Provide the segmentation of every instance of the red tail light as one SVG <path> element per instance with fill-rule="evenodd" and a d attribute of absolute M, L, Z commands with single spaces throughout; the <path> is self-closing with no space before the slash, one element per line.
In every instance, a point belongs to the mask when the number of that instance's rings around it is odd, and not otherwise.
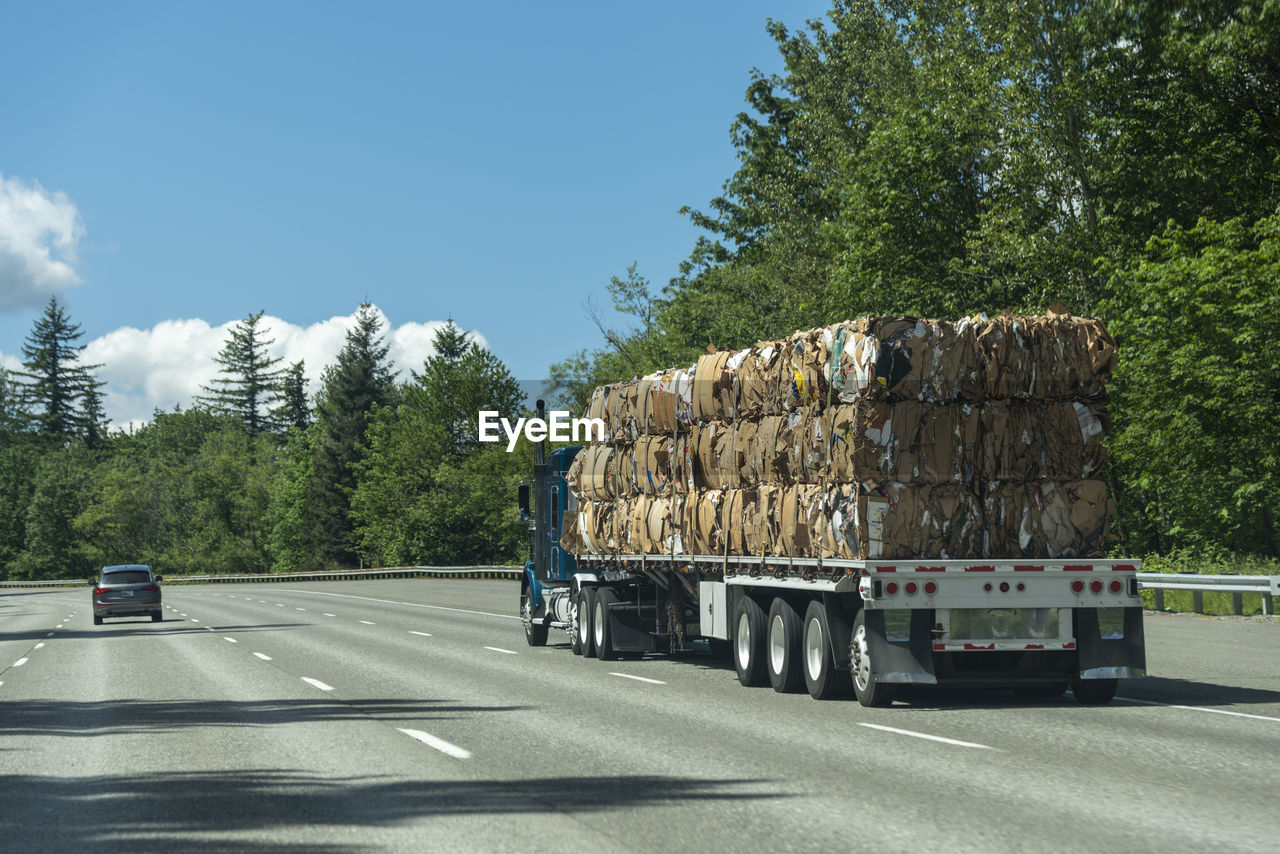
<path fill-rule="evenodd" d="M 1078 579 L 1072 581 L 1071 586 L 1072 591 L 1076 593 L 1082 593 L 1085 587 L 1084 582 Z"/>
<path fill-rule="evenodd" d="M 1103 589 L 1103 583 L 1099 580 L 1095 580 L 1090 583 L 1090 588 L 1093 593 L 1101 593 Z"/>
<path fill-rule="evenodd" d="M 905 593 L 913 595 L 917 592 L 917 586 L 915 582 L 907 582 L 905 586 Z"/>
<path fill-rule="evenodd" d="M 1121 592 L 1123 588 L 1122 582 L 1118 580 L 1112 580 L 1109 586 L 1111 592 L 1117 594 Z"/>
<path fill-rule="evenodd" d="M 930 581 L 925 583 L 924 590 L 927 595 L 932 595 L 936 593 L 937 589 L 937 585 L 934 581 Z"/>
<path fill-rule="evenodd" d="M 109 591 L 109 588 L 98 586 L 96 586 L 93 591 L 95 595 L 103 594 Z"/>
<path fill-rule="evenodd" d="M 142 588 L 144 590 L 158 592 L 160 588 L 154 584 L 146 585 Z"/>
<path fill-rule="evenodd" d="M 885 590 L 887 594 L 892 595 L 896 594 L 898 587 L 896 582 L 888 582 L 885 586 Z"/>

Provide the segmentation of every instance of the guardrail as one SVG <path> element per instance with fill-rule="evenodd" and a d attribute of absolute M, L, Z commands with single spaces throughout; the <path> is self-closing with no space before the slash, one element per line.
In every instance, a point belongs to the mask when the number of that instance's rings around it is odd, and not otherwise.
<path fill-rule="evenodd" d="M 360 569 L 319 572 L 212 575 L 164 576 L 164 584 L 205 583 L 315 581 L 418 577 L 449 578 L 462 578 L 519 579 L 523 571 L 522 567 L 504 566 L 468 566 L 464 567 L 418 566 L 412 567 Z M 61 579 L 53 580 L 0 581 L 0 587 L 19 588 L 66 586 L 87 586 L 87 579 Z"/>
<path fill-rule="evenodd" d="M 1203 613 L 1203 592 L 1230 592 L 1232 596 L 1232 613 L 1239 616 L 1243 611 L 1243 594 L 1248 593 L 1260 594 L 1262 598 L 1262 614 L 1275 615 L 1274 598 L 1280 594 L 1280 576 L 1222 575 L 1197 575 L 1154 573 L 1138 573 L 1139 588 L 1152 590 L 1155 610 L 1159 611 L 1164 609 L 1164 590 L 1187 590 L 1192 591 L 1194 613 Z"/>

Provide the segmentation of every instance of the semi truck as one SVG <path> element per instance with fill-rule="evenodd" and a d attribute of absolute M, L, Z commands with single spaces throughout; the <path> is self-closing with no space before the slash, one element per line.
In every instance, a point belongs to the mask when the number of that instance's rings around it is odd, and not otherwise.
<path fill-rule="evenodd" d="M 863 706 L 888 706 L 904 687 L 956 684 L 1010 687 L 1023 696 L 1056 697 L 1070 690 L 1080 704 L 1109 704 L 1121 679 L 1146 676 L 1138 560 L 1091 558 L 1028 559 L 827 559 L 768 555 L 574 553 L 560 543 L 565 516 L 578 506 L 565 475 L 581 445 L 549 449 L 545 440 L 538 444 L 532 480 L 519 485 L 520 516 L 529 524 L 530 554 L 520 581 L 520 614 L 529 646 L 544 646 L 555 631 L 576 655 L 602 660 L 694 649 L 730 656 L 740 684 L 828 699 L 853 694 Z M 537 416 L 544 417 L 544 401 L 537 401 Z"/>

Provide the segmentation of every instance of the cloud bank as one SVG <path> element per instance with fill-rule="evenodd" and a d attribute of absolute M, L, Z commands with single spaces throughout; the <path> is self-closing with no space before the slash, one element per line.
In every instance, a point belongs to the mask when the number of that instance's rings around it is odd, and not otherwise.
<path fill-rule="evenodd" d="M 164 411 L 192 406 L 203 385 L 209 385 L 219 371 L 215 359 L 239 319 L 214 326 L 201 319 L 167 320 L 145 330 L 125 326 L 88 343 L 81 357 L 84 364 L 101 364 L 95 374 L 106 383 L 104 407 L 114 430 L 149 421 L 157 409 Z M 281 368 L 303 359 L 310 395 L 319 391 L 321 373 L 326 366 L 333 363 L 345 343 L 347 331 L 355 327 L 356 312 L 303 327 L 265 314 L 258 327 L 264 339 L 275 339 L 268 351 L 281 359 Z M 446 325 L 446 321 L 410 322 L 395 326 L 374 307 L 383 324 L 383 339 L 389 350 L 388 357 L 402 382 L 408 379 L 412 370 L 421 370 L 423 362 L 434 353 L 432 343 L 436 330 Z M 473 331 L 468 337 L 487 349 L 488 341 Z M 11 364 L 15 359 L 0 354 L 0 363 Z"/>
<path fill-rule="evenodd" d="M 84 232 L 79 211 L 66 195 L 60 192 L 49 193 L 37 183 L 29 183 L 0 175 L 0 312 L 41 305 L 53 294 L 79 284 L 81 279 L 74 269 L 78 244 Z"/>

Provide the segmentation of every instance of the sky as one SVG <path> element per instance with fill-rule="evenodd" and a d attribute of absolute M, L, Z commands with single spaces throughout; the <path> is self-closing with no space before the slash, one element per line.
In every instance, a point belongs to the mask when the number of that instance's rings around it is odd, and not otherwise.
<path fill-rule="evenodd" d="M 232 325 L 259 311 L 284 363 L 304 359 L 313 388 L 363 301 L 379 308 L 402 380 L 429 355 L 432 332 L 450 317 L 524 380 L 541 379 L 554 362 L 603 343 L 583 304 L 608 305 L 607 282 L 634 263 L 657 290 L 675 274 L 700 233 L 677 211 L 683 204 L 704 209 L 737 167 L 729 128 L 744 104 L 752 69 L 780 73 L 782 61 L 765 27 L 770 17 L 795 30 L 830 10 L 830 0 L 652 0 L 648 3 L 544 2 L 67 2 L 0 3 L 0 366 L 18 367 L 24 340 L 52 295 L 82 329 L 83 357 L 107 383 L 105 409 L 115 428 L 145 421 L 155 410 L 186 406 L 216 372 L 215 357 Z"/>

